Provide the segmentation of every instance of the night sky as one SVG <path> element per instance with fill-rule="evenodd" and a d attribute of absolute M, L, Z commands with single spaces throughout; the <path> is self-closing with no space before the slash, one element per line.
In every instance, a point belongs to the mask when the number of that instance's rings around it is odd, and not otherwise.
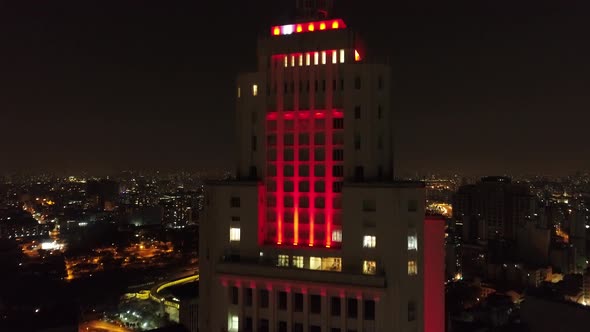
<path fill-rule="evenodd" d="M 192 170 L 216 167 L 233 168 L 235 144 L 233 135 L 234 85 L 236 73 L 254 69 L 257 34 L 268 33 L 271 23 L 288 23 L 295 1 L 207 1 L 203 0 L 185 1 L 64 1 L 0 1 L 0 172 L 18 170 L 72 172 L 109 172 L 126 168 L 176 170 Z M 450 6 L 444 1 L 382 1 L 335 0 L 346 23 L 364 34 L 371 53 L 391 56 L 395 75 L 396 159 L 398 174 L 421 172 L 456 172 L 467 174 L 542 173 L 561 174 L 590 169 L 590 22 L 588 8 L 569 1 L 497 1 L 470 1 Z"/>

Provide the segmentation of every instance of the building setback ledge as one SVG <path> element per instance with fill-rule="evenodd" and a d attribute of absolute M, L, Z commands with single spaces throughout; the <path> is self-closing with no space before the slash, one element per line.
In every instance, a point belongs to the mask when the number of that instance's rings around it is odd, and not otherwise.
<path fill-rule="evenodd" d="M 321 284 L 326 284 L 348 286 L 353 286 L 375 288 L 385 288 L 386 285 L 384 276 L 376 276 L 357 274 L 352 274 L 340 272 L 318 271 L 304 269 L 286 268 L 263 266 L 257 264 L 239 263 L 217 263 L 216 273 L 222 274 L 240 276 L 245 276 L 255 278 L 276 279 L 282 281 L 305 282 L 309 282 Z"/>

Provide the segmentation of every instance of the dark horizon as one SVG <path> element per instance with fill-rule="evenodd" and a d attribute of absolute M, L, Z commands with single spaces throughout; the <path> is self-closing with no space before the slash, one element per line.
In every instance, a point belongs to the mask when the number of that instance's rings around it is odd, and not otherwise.
<path fill-rule="evenodd" d="M 0 107 L 2 114 L 0 173 L 17 171 L 71 173 L 87 172 L 105 174 L 124 169 L 233 169 L 234 150 L 233 121 L 236 74 L 255 68 L 257 34 L 268 33 L 271 23 L 288 23 L 295 1 L 267 1 L 220 3 L 182 2 L 81 2 L 65 1 L 0 4 L 0 24 L 7 37 L 0 47 Z M 590 169 L 590 144 L 586 133 L 590 119 L 588 47 L 586 32 L 590 30 L 582 5 L 546 5 L 540 2 L 481 2 L 460 6 L 418 4 L 398 0 L 392 5 L 386 2 L 343 0 L 335 4 L 348 25 L 362 33 L 372 53 L 391 57 L 395 81 L 394 110 L 396 117 L 396 173 L 458 173 L 469 175 L 520 173 L 569 174 Z"/>

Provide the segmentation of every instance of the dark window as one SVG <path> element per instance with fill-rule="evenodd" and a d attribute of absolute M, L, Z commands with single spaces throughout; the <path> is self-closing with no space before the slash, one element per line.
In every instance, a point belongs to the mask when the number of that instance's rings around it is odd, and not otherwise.
<path fill-rule="evenodd" d="M 305 196 L 301 196 L 300 198 L 299 196 L 299 207 L 304 208 L 308 208 L 309 206 L 309 198 Z"/>
<path fill-rule="evenodd" d="M 326 89 L 326 81 L 324 80 L 322 80 L 322 91 L 325 91 Z"/>
<path fill-rule="evenodd" d="M 293 327 L 292 330 L 294 332 L 303 332 L 303 327 L 302 323 L 294 323 L 292 327 Z"/>
<path fill-rule="evenodd" d="M 342 132 L 334 132 L 332 136 L 332 143 L 335 145 L 343 145 L 344 143 L 344 136 Z"/>
<path fill-rule="evenodd" d="M 331 315 L 334 316 L 340 316 L 341 314 L 341 299 L 338 297 L 331 297 L 331 305 L 330 303 L 331 309 Z"/>
<path fill-rule="evenodd" d="M 321 312 L 321 296 L 319 295 L 311 295 L 310 298 L 310 313 L 315 314 L 320 314 Z"/>
<path fill-rule="evenodd" d="M 333 176 L 338 177 L 343 177 L 343 170 L 344 170 L 343 166 L 339 165 L 337 166 L 333 166 Z"/>
<path fill-rule="evenodd" d="M 292 94 L 294 91 L 294 82 L 291 82 L 290 85 L 290 89 Z"/>
<path fill-rule="evenodd" d="M 287 293 L 283 291 L 279 291 L 281 292 L 278 292 L 278 306 L 279 310 L 286 310 L 287 308 Z"/>
<path fill-rule="evenodd" d="M 314 160 L 317 161 L 323 161 L 325 160 L 325 156 L 324 149 L 322 148 L 316 148 L 314 152 Z"/>
<path fill-rule="evenodd" d="M 416 212 L 418 208 L 418 204 L 417 200 L 409 200 L 408 203 L 408 212 Z"/>
<path fill-rule="evenodd" d="M 329 331 L 334 332 L 341 332 L 341 329 L 339 328 L 331 328 L 331 330 Z"/>
<path fill-rule="evenodd" d="M 287 322 L 283 321 L 279 321 L 278 326 L 278 332 L 287 332 Z"/>
<path fill-rule="evenodd" d="M 308 145 L 309 143 L 309 134 L 299 134 L 299 145 Z"/>
<path fill-rule="evenodd" d="M 354 118 L 357 119 L 361 119 L 361 108 L 358 104 L 356 107 L 355 105 L 354 112 Z"/>
<path fill-rule="evenodd" d="M 294 128 L 295 121 L 293 120 L 285 120 L 284 123 L 285 129 L 288 130 L 293 130 Z"/>
<path fill-rule="evenodd" d="M 293 149 L 289 148 L 291 149 L 285 149 L 284 152 L 284 161 L 293 161 L 294 159 L 294 153 Z"/>
<path fill-rule="evenodd" d="M 325 192 L 325 182 L 323 181 L 316 181 L 314 185 L 314 192 L 318 193 L 322 193 Z M 318 167 L 317 165 L 316 168 Z"/>
<path fill-rule="evenodd" d="M 260 319 L 259 322 L 259 331 L 262 332 L 268 332 L 270 331 L 269 320 L 267 319 Z"/>
<path fill-rule="evenodd" d="M 344 90 L 344 81 L 342 78 L 340 81 L 340 90 Z"/>
<path fill-rule="evenodd" d="M 324 133 L 315 133 L 314 136 L 314 145 L 324 145 L 325 143 L 325 137 Z"/>
<path fill-rule="evenodd" d="M 321 332 L 321 327 L 319 326 L 312 325 L 311 327 L 310 325 L 310 330 L 308 331 L 313 332 Z"/>
<path fill-rule="evenodd" d="M 231 288 L 231 294 L 230 292 L 231 299 L 231 303 L 235 305 L 239 304 L 238 303 L 238 288 L 234 286 L 234 287 Z"/>
<path fill-rule="evenodd" d="M 245 288 L 244 291 L 244 300 L 245 306 L 252 306 L 253 292 L 252 288 Z"/>
<path fill-rule="evenodd" d="M 310 90 L 310 81 L 308 81 L 310 80 L 306 81 L 306 91 L 309 92 Z"/>
<path fill-rule="evenodd" d="M 302 312 L 303 310 L 303 294 L 299 293 L 295 293 L 293 297 L 293 311 L 296 312 Z"/>
<path fill-rule="evenodd" d="M 314 175 L 317 177 L 321 177 L 325 176 L 325 167 L 322 165 L 316 165 L 314 168 Z"/>
<path fill-rule="evenodd" d="M 341 149 L 336 149 L 334 150 L 333 151 L 333 160 L 336 161 L 342 161 L 343 159 L 343 152 L 345 152 Z"/>
<path fill-rule="evenodd" d="M 381 105 L 378 105 L 378 119 L 382 119 L 383 114 L 382 113 L 382 109 Z"/>
<path fill-rule="evenodd" d="M 295 145 L 294 144 L 294 134 L 285 134 L 284 137 L 284 145 L 289 146 Z"/>
<path fill-rule="evenodd" d="M 314 204 L 315 208 L 325 208 L 325 199 L 322 197 L 316 197 L 315 200 Z M 318 219 L 318 223 L 320 223 L 319 221 Z M 320 238 L 319 236 L 318 238 Z"/>
<path fill-rule="evenodd" d="M 231 197 L 230 200 L 230 207 L 235 208 L 239 208 L 240 206 L 240 197 Z"/>
<path fill-rule="evenodd" d="M 267 144 L 270 146 L 275 146 L 277 143 L 277 139 L 276 135 L 272 134 L 274 135 L 268 135 L 267 138 Z"/>
<path fill-rule="evenodd" d="M 293 192 L 294 190 L 294 185 L 293 181 L 285 181 L 284 184 L 284 188 L 285 192 Z"/>
<path fill-rule="evenodd" d="M 416 320 L 416 306 L 414 302 L 410 301 L 409 303 L 408 301 L 408 321 L 412 321 Z"/>
<path fill-rule="evenodd" d="M 353 298 L 348 298 L 347 301 L 347 317 L 350 318 L 357 318 L 357 307 L 358 303 L 357 299 Z"/>
<path fill-rule="evenodd" d="M 358 181 L 363 181 L 364 179 L 364 170 L 363 166 L 359 166 L 355 167 L 355 180 Z"/>
<path fill-rule="evenodd" d="M 257 170 L 256 166 L 250 166 L 249 170 L 249 174 L 250 178 L 257 178 Z"/>
<path fill-rule="evenodd" d="M 354 144 L 355 150 L 360 150 L 361 148 L 361 138 L 359 134 L 355 134 L 354 139 Z"/>
<path fill-rule="evenodd" d="M 341 118 L 335 118 L 337 119 L 333 119 L 333 128 L 336 129 L 343 129 L 344 124 L 344 120 Z"/>
<path fill-rule="evenodd" d="M 284 207 L 291 208 L 294 206 L 294 198 L 291 196 L 285 196 L 284 199 Z"/>
<path fill-rule="evenodd" d="M 378 78 L 378 89 L 381 90 L 383 89 L 383 79 L 380 75 Z"/>
<path fill-rule="evenodd" d="M 259 301 L 261 309 L 262 308 L 268 308 L 269 306 L 269 291 L 264 289 L 262 290 L 260 290 L 259 297 L 260 297 Z"/>
<path fill-rule="evenodd" d="M 364 303 L 364 320 L 374 320 L 375 318 L 375 301 L 371 300 L 365 300 Z"/>
<path fill-rule="evenodd" d="M 318 90 L 319 85 L 318 80 L 315 80 L 314 85 L 314 89 L 316 93 Z"/>
<path fill-rule="evenodd" d="M 299 149 L 299 160 L 302 161 L 309 161 L 309 149 L 305 148 L 306 149 Z"/>
<path fill-rule="evenodd" d="M 284 92 L 285 94 L 288 93 L 288 84 L 286 83 L 284 83 Z"/>
<path fill-rule="evenodd" d="M 299 176 L 309 176 L 309 166 L 305 165 L 300 165 L 299 168 Z"/>
<path fill-rule="evenodd" d="M 363 200 L 362 205 L 362 210 L 366 212 L 372 212 L 376 211 L 376 201 L 374 200 Z"/>
<path fill-rule="evenodd" d="M 253 331 L 253 323 L 252 318 L 247 316 L 244 320 L 244 331 L 249 332 Z"/>
<path fill-rule="evenodd" d="M 284 168 L 284 176 L 288 176 L 289 177 L 294 176 L 294 167 L 291 165 L 285 165 Z"/>
<path fill-rule="evenodd" d="M 342 192 L 343 182 L 338 181 L 333 183 L 333 192 L 336 193 Z"/>
<path fill-rule="evenodd" d="M 303 82 L 301 81 L 299 81 L 299 92 L 302 92 L 303 90 Z"/>
<path fill-rule="evenodd" d="M 333 91 L 335 91 L 337 87 L 337 84 L 335 78 L 333 81 Z"/>
<path fill-rule="evenodd" d="M 354 82 L 354 86 L 356 90 L 361 89 L 361 78 L 357 76 L 356 78 L 355 76 Z"/>
<path fill-rule="evenodd" d="M 314 124 L 314 126 L 316 130 L 323 129 L 325 128 L 325 120 L 323 119 L 315 119 Z"/>

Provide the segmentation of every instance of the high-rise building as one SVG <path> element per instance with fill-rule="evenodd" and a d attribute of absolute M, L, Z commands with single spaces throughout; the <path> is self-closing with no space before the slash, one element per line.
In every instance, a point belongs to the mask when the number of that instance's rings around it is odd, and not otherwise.
<path fill-rule="evenodd" d="M 298 20 L 294 23 L 271 27 L 268 36 L 260 38 L 258 49 L 258 72 L 241 74 L 237 81 L 237 124 L 239 144 L 236 180 L 208 184 L 204 218 L 200 227 L 200 285 L 199 330 L 205 331 L 444 331 L 444 221 L 433 217 L 425 218 L 425 187 L 421 182 L 395 182 L 393 176 L 393 159 L 390 68 L 385 64 L 372 62 L 358 35 L 341 19 L 331 17 L 332 0 L 318 1 L 297 1 Z"/>

